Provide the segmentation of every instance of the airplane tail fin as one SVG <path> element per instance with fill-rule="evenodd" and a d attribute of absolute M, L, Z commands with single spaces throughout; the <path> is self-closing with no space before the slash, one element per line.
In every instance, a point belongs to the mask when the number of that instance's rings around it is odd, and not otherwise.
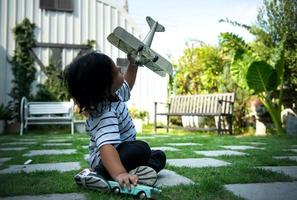
<path fill-rule="evenodd" d="M 152 17 L 147 16 L 146 18 L 148 25 L 149 23 L 150 28 L 152 28 L 153 27 L 155 23 L 157 24 L 156 31 L 157 32 L 164 32 L 165 30 L 164 26 L 163 26 L 157 22 L 155 22 L 156 21 L 151 18 Z"/>

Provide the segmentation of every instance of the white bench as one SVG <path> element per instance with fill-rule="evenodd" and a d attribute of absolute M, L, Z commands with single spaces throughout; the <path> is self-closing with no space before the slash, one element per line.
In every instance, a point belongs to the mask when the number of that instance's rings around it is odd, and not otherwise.
<path fill-rule="evenodd" d="M 74 134 L 74 118 L 73 111 L 74 105 L 73 101 L 65 102 L 28 102 L 26 98 L 27 97 L 23 97 L 21 101 L 20 112 L 21 124 L 20 131 L 20 135 L 23 135 L 23 132 L 24 128 L 27 128 L 27 125 L 36 124 L 70 124 L 71 126 L 71 134 Z"/>
<path fill-rule="evenodd" d="M 182 128 L 175 126 L 170 126 L 170 117 L 175 116 L 193 116 L 210 117 L 214 117 L 216 121 L 216 127 L 202 128 L 188 128 L 195 130 L 217 130 L 219 135 L 220 134 L 225 131 L 227 131 L 232 135 L 232 128 L 233 106 L 235 98 L 235 93 L 223 93 L 219 94 L 209 94 L 189 95 L 171 96 L 169 103 L 165 103 L 155 102 L 155 116 L 154 123 L 155 133 L 157 130 L 157 128 L 166 128 L 167 132 L 169 128 Z M 157 126 L 157 116 L 166 116 L 167 120 L 167 126 Z M 158 111 L 158 104 L 167 104 L 166 111 Z"/>

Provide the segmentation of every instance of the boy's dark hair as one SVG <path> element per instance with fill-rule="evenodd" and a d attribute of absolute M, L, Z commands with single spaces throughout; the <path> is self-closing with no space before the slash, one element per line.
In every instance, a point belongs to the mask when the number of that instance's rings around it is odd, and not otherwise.
<path fill-rule="evenodd" d="M 88 111 L 95 110 L 100 102 L 109 101 L 114 100 L 111 90 L 112 85 L 113 81 L 113 62 L 111 58 L 104 54 L 93 51 L 81 56 L 76 58 L 65 68 L 64 73 L 64 78 L 66 86 L 68 89 L 68 91 L 78 105 L 81 111 Z"/>

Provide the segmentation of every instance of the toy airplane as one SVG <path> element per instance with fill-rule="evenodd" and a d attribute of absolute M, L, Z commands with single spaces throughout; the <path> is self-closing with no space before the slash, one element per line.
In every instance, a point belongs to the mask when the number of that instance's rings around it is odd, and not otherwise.
<path fill-rule="evenodd" d="M 107 38 L 109 42 L 127 54 L 133 52 L 137 52 L 135 61 L 138 66 L 144 65 L 159 75 L 164 77 L 167 73 L 172 76 L 173 72 L 171 63 L 150 48 L 155 32 L 164 32 L 165 28 L 157 22 L 152 19 L 149 15 L 146 20 L 150 27 L 150 30 L 142 42 L 134 36 L 121 27 L 117 27 Z"/>

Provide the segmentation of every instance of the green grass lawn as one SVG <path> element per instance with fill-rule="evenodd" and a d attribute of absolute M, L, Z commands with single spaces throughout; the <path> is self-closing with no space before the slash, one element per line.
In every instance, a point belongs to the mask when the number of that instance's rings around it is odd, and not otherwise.
<path fill-rule="evenodd" d="M 191 179 L 196 184 L 189 186 L 177 186 L 163 189 L 160 199 L 197 199 L 201 200 L 206 199 L 228 199 L 232 200 L 241 199 L 224 189 L 223 184 L 287 181 L 293 181 L 294 179 L 283 174 L 276 173 L 256 168 L 258 166 L 283 166 L 297 165 L 297 161 L 273 159 L 273 156 L 297 155 L 289 150 L 292 145 L 297 145 L 297 138 L 285 136 L 268 136 L 264 137 L 246 136 L 218 136 L 214 134 L 178 131 L 179 132 L 171 132 L 168 137 L 158 137 L 154 139 L 144 139 L 152 146 L 165 146 L 165 143 L 171 143 L 192 142 L 203 144 L 202 146 L 182 146 L 176 147 L 182 151 L 172 152 L 166 152 L 167 158 L 197 158 L 205 156 L 195 154 L 194 151 L 203 150 L 215 150 L 222 149 L 221 145 L 243 145 L 242 142 L 261 142 L 266 144 L 257 146 L 266 148 L 263 150 L 243 150 L 250 155 L 242 156 L 226 156 L 214 157 L 217 159 L 233 163 L 227 167 L 211 168 L 213 167 L 201 168 L 189 168 L 185 167 L 179 168 L 166 165 L 166 168 Z M 131 199 L 131 197 L 119 196 L 109 193 L 102 193 L 93 191 L 89 191 L 78 187 L 74 182 L 73 177 L 78 171 L 65 172 L 67 173 L 51 172 L 43 172 L 0 175 L 0 196 L 35 195 L 57 193 L 85 193 L 89 200 L 108 199 Z M 89 151 L 81 146 L 88 145 L 88 136 L 85 134 L 77 134 L 73 136 L 60 132 L 51 132 L 43 133 L 30 132 L 21 137 L 17 135 L 9 134 L 0 136 L 0 144 L 7 142 L 14 142 L 21 138 L 35 139 L 39 142 L 35 145 L 29 145 L 27 150 L 21 151 L 0 151 L 0 158 L 5 157 L 12 157 L 12 160 L 6 162 L 0 166 L 0 170 L 6 168 L 10 165 L 18 164 L 22 164 L 29 158 L 21 156 L 29 150 L 48 149 L 68 149 L 73 148 L 77 149 L 77 153 L 70 155 L 32 156 L 33 163 L 48 163 L 72 161 L 80 162 L 83 169 L 88 166 L 83 156 Z M 66 139 L 72 142 L 73 146 L 49 146 L 45 147 L 40 145 L 44 142 L 42 141 L 54 138 Z M 147 133 L 137 135 L 141 136 L 147 136 L 152 134 Z"/>

